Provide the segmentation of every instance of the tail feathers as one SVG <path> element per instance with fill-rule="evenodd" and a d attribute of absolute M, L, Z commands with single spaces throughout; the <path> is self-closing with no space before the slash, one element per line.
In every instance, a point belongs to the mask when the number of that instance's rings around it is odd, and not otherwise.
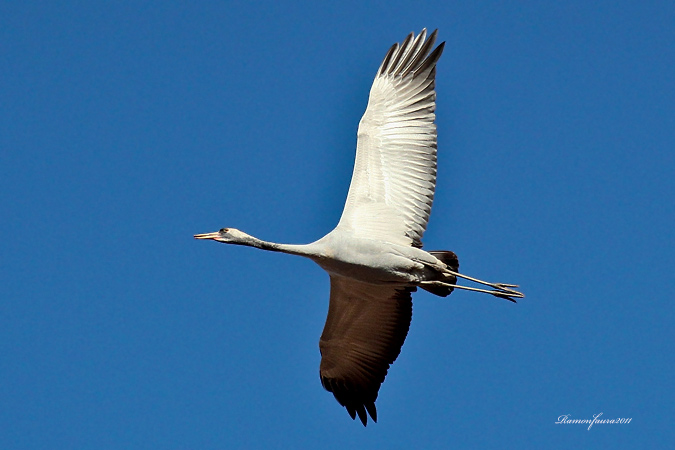
<path fill-rule="evenodd" d="M 443 297 L 447 297 L 454 289 L 455 288 L 440 286 L 420 286 L 426 291 L 438 296 Z"/>
<path fill-rule="evenodd" d="M 451 251 L 429 251 L 429 253 L 435 257 L 440 260 L 449 267 L 453 271 L 457 272 L 459 268 L 459 263 L 457 255 Z"/>
<path fill-rule="evenodd" d="M 457 272 L 459 268 L 459 263 L 457 255 L 451 251 L 429 251 L 429 253 L 444 263 L 453 271 Z M 437 296 L 446 297 L 454 290 L 452 287 L 440 286 L 420 286 L 425 290 Z M 451 284 L 455 284 L 457 281 L 456 277 L 446 275 L 442 281 Z"/>

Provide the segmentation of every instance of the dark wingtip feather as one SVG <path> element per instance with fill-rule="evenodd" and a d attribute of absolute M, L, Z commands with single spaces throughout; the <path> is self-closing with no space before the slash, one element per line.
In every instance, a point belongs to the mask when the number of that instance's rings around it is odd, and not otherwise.
<path fill-rule="evenodd" d="M 365 409 L 363 405 L 358 405 L 357 409 L 356 410 L 358 414 L 359 418 L 364 426 L 367 426 L 367 414 Z"/>
<path fill-rule="evenodd" d="M 346 405 L 345 406 L 346 410 L 347 408 L 348 413 L 352 419 L 353 420 L 355 420 L 356 415 L 356 411 L 353 407 Z"/>
<path fill-rule="evenodd" d="M 365 407 L 370 415 L 371 419 L 372 417 L 373 422 L 377 423 L 377 412 L 376 407 L 374 402 L 370 402 L 365 404 Z"/>
<path fill-rule="evenodd" d="M 398 49 L 398 43 L 396 43 L 391 46 L 386 55 L 382 63 L 378 72 L 378 76 L 386 72 L 389 65 L 392 57 L 396 52 Z"/>
<path fill-rule="evenodd" d="M 430 68 L 433 68 L 441 57 L 445 45 L 445 41 L 436 47 L 433 51 L 424 61 L 419 68 L 415 69 L 415 73 L 422 73 Z"/>
<path fill-rule="evenodd" d="M 437 39 L 438 29 L 436 29 L 428 36 L 429 47 L 432 47 L 436 40 Z"/>
<path fill-rule="evenodd" d="M 405 77 L 413 73 L 413 76 L 424 71 L 428 68 L 433 66 L 438 60 L 444 46 L 444 42 L 440 45 L 428 56 L 436 40 L 438 30 L 435 29 L 417 51 L 405 67 L 401 67 L 397 75 Z M 425 29 L 421 32 L 424 33 Z"/>
<path fill-rule="evenodd" d="M 396 52 L 394 57 L 390 63 L 388 68 L 387 73 L 393 73 L 396 69 L 403 55 L 407 52 L 408 48 L 412 41 L 415 34 L 411 32 L 405 39 Z"/>

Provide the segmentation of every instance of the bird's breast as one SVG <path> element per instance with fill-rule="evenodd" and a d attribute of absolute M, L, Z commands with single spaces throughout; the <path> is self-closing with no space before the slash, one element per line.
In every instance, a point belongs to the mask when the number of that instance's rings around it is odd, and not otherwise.
<path fill-rule="evenodd" d="M 419 280 L 419 272 L 424 270 L 424 266 L 394 252 L 387 245 L 372 245 L 362 243 L 361 245 L 345 246 L 338 248 L 326 248 L 321 257 L 314 260 L 328 273 L 372 284 L 389 284 L 393 283 L 407 285 Z"/>

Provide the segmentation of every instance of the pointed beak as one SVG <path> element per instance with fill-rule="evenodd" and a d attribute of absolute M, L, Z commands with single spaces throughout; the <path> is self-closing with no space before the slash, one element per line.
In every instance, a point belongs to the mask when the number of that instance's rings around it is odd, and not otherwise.
<path fill-rule="evenodd" d="M 196 239 L 212 239 L 212 240 L 217 238 L 220 237 L 220 236 L 219 232 L 213 232 L 211 233 L 198 234 L 194 235 L 195 240 Z"/>

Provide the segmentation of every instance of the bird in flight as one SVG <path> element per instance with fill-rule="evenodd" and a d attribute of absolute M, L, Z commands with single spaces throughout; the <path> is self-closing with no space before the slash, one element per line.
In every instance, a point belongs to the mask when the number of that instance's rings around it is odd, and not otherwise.
<path fill-rule="evenodd" d="M 217 232 L 195 235 L 195 239 L 203 239 L 307 257 L 323 268 L 330 275 L 330 298 L 327 318 L 319 343 L 321 356 L 320 371 L 321 383 L 348 412 L 353 420 L 357 414 L 365 427 L 369 415 L 374 422 L 378 421 L 375 402 L 388 370 L 399 354 L 409 329 L 412 315 L 412 294 L 418 287 L 444 298 L 456 288 L 486 293 L 514 302 L 523 296 L 514 284 L 492 283 L 460 274 L 457 255 L 450 251 L 424 251 L 421 240 L 428 222 L 435 190 L 437 167 L 437 136 L 435 122 L 435 85 L 436 65 L 443 51 L 444 42 L 432 50 L 438 30 L 428 36 L 425 28 L 416 38 L 411 32 L 401 44 L 394 44 L 387 53 L 375 76 L 366 110 L 359 124 L 355 164 L 344 210 L 336 228 L 316 242 L 304 245 L 281 244 L 263 241 L 233 228 L 223 228 Z M 457 285 L 458 277 L 491 289 Z"/>

